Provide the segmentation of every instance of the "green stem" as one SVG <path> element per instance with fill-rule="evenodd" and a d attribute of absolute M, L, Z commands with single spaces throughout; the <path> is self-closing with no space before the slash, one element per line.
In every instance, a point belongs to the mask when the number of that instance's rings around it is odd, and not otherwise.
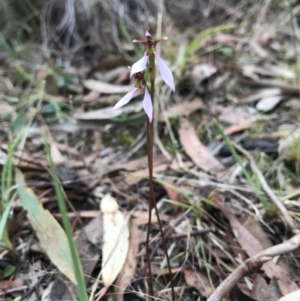
<path fill-rule="evenodd" d="M 153 176 L 153 123 L 150 122 L 147 117 L 147 152 L 148 156 L 149 178 L 149 190 L 150 194 L 149 207 L 149 216 L 147 233 L 146 246 L 148 266 L 149 271 L 150 289 L 150 296 L 153 296 L 153 285 L 150 259 L 149 241 L 151 226 L 151 212 L 153 207 L 157 217 L 159 228 L 162 238 L 162 242 L 166 258 L 170 280 L 171 289 L 172 295 L 172 300 L 175 301 L 175 295 L 173 282 L 171 269 L 170 260 L 167 247 L 164 236 L 161 219 L 160 218 L 158 209 L 156 203 L 154 191 Z M 149 56 L 150 86 L 150 94 L 152 102 L 154 105 L 155 89 L 155 59 L 154 54 Z"/>
<path fill-rule="evenodd" d="M 77 283 L 77 289 L 79 301 L 86 301 L 88 300 L 86 292 L 86 287 L 83 274 L 80 259 L 76 247 L 73 237 L 73 233 L 72 228 L 70 221 L 68 217 L 67 207 L 64 198 L 61 185 L 58 176 L 57 171 L 51 156 L 49 144 L 47 142 L 46 137 L 44 137 L 45 141 L 45 145 L 49 163 L 50 171 L 53 182 L 55 193 L 58 201 L 58 205 L 62 218 L 62 223 L 67 237 L 71 255 L 73 263 L 74 270 Z"/>

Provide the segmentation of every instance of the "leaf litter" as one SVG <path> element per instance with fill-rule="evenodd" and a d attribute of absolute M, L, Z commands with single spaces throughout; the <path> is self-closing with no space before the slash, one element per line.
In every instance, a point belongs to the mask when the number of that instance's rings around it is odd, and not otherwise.
<path fill-rule="evenodd" d="M 104 285 L 108 287 L 114 282 L 121 270 L 125 262 L 128 253 L 129 245 L 129 237 L 128 218 L 125 217 L 122 212 L 118 210 L 118 205 L 115 199 L 108 194 L 101 200 L 101 210 L 103 214 L 103 235 L 102 258 L 102 268 L 101 272 Z"/>
<path fill-rule="evenodd" d="M 299 65 L 295 43 L 297 37 L 289 21 L 290 11 L 279 6 L 274 2 L 266 1 L 267 10 L 261 9 L 261 4 L 242 2 L 237 7 L 218 2 L 209 10 L 205 10 L 206 18 L 205 26 L 191 17 L 200 10 L 191 3 L 191 9 L 178 9 L 179 2 L 166 1 L 164 26 L 170 43 L 162 52 L 168 55 L 178 83 L 175 96 L 171 96 L 158 84 L 156 91 L 165 104 L 163 111 L 157 112 L 155 159 L 155 192 L 169 250 L 172 250 L 172 272 L 178 300 L 196 300 L 200 298 L 218 300 L 223 298 L 215 295 L 230 276 L 240 275 L 230 293 L 237 300 L 296 300 L 299 287 L 296 274 L 299 269 L 298 253 L 291 246 L 298 247 L 299 210 L 298 199 L 300 165 L 298 153 L 299 93 L 298 81 Z M 57 166 L 74 231 L 88 291 L 102 292 L 102 298 L 121 300 L 138 300 L 147 294 L 147 273 L 142 272 L 146 262 L 144 246 L 148 212 L 148 176 L 145 140 L 138 138 L 144 135 L 142 106 L 137 97 L 137 102 L 114 112 L 110 108 L 133 87 L 128 78 L 128 69 L 135 50 L 127 47 L 127 36 L 116 27 L 112 35 L 103 32 L 101 39 L 111 39 L 111 43 L 100 43 L 92 62 L 87 63 L 81 56 L 85 51 L 86 35 L 80 52 L 71 54 L 75 61 L 65 60 L 66 53 L 58 49 L 53 50 L 58 61 L 37 63 L 22 59 L 22 54 L 11 49 L 1 70 L 1 168 L 6 163 L 14 135 L 35 116 L 28 133 L 17 151 L 13 154 L 14 166 L 19 168 L 25 176 L 20 186 L 20 171 L 15 171 L 17 190 L 32 201 L 35 207 L 17 198 L 13 203 L 6 227 L 15 252 L 5 251 L 0 257 L 4 267 L 16 266 L 12 275 L 0 277 L 0 296 L 8 300 L 19 298 L 44 298 L 77 300 L 70 260 L 58 261 L 60 250 L 46 247 L 49 241 L 65 235 L 60 225 L 61 220 L 48 171 L 48 164 L 41 137 L 42 129 L 46 128 L 52 156 Z M 117 265 L 106 276 L 104 258 L 110 257 L 103 241 L 107 240 L 103 224 L 104 215 L 99 210 L 99 201 L 110 192 L 118 204 L 117 216 L 130 215 L 124 244 L 128 250 L 109 264 Z M 150 247 L 153 251 L 151 265 L 157 278 L 155 284 L 156 298 L 170 300 L 169 275 L 161 266 L 164 257 L 156 218 L 153 211 Z M 267 187 L 266 205 L 260 202 L 228 148 L 223 152 L 224 142 L 212 121 L 213 117 L 219 121 L 235 147 L 243 165 L 260 192 Z M 121 7 L 129 14 L 123 14 L 131 34 L 140 26 L 131 26 L 138 16 L 128 17 L 135 11 L 122 2 Z M 107 59 L 103 49 L 109 45 L 115 45 L 107 53 L 121 53 L 122 59 Z M 175 222 L 185 216 L 184 230 L 172 235 L 171 230 L 180 226 Z M 107 5 L 103 11 L 110 12 L 105 17 L 119 16 L 119 12 Z M 274 248 L 273 256 L 255 257 L 262 252 Z M 37 222 L 30 211 L 34 209 L 39 212 L 43 222 Z M 50 223 L 59 234 L 55 236 L 44 227 Z M 149 14 L 156 20 L 155 5 L 150 5 Z M 104 269 L 105 283 L 95 281 Z M 61 25 L 48 23 L 54 34 Z M 80 33 L 75 27 L 74 38 L 81 39 Z M 177 59 L 178 48 L 183 49 L 182 57 Z M 25 219 L 22 213 L 22 207 L 29 210 Z M 31 275 L 34 283 L 23 281 Z M 43 273 L 33 272 L 33 267 L 38 267 Z M 16 55 L 21 55 L 16 69 Z M 251 152 L 252 164 L 246 155 Z M 219 195 L 219 203 L 215 201 L 214 195 Z M 45 8 L 46 16 L 52 16 L 50 12 Z M 280 246 L 285 251 L 276 252 Z M 52 32 L 48 37 L 52 44 Z M 174 38 L 180 35 L 180 43 Z M 99 42 L 94 38 L 91 45 Z M 279 25 L 285 32 L 277 30 Z"/>

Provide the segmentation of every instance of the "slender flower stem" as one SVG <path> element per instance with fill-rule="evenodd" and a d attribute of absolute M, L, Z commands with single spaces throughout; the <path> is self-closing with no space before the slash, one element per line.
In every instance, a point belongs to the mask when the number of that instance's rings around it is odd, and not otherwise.
<path fill-rule="evenodd" d="M 152 298 L 153 296 L 153 280 L 151 268 L 150 251 L 150 246 L 149 242 L 150 242 L 151 220 L 152 216 L 153 200 L 155 200 L 154 194 L 153 179 L 153 126 L 150 122 L 147 116 L 147 153 L 148 157 L 149 179 L 149 195 L 150 193 L 149 206 L 148 227 L 147 226 L 146 248 L 146 253 L 148 269 L 149 277 L 149 294 Z"/>
<path fill-rule="evenodd" d="M 148 264 L 150 284 L 150 296 L 153 296 L 153 285 L 151 267 L 150 254 L 149 245 L 149 241 L 151 226 L 151 216 L 152 208 L 154 208 L 157 217 L 159 228 L 161 234 L 163 246 L 166 258 L 170 280 L 172 296 L 172 300 L 175 301 L 175 295 L 173 282 L 171 270 L 170 260 L 165 240 L 163 231 L 162 224 L 156 204 L 154 192 L 153 177 L 153 122 L 152 124 L 147 117 L 147 145 L 148 149 L 147 150 L 148 157 L 149 175 L 149 188 L 150 192 L 149 209 L 149 216 L 147 233 L 146 246 Z M 150 86 L 150 94 L 152 102 L 154 102 L 155 92 L 155 58 L 153 54 L 149 56 Z"/>

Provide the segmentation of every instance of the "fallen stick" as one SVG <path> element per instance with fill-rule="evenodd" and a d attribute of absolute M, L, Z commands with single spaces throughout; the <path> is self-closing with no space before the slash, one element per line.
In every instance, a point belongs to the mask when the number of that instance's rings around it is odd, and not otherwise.
<path fill-rule="evenodd" d="M 239 281 L 241 279 L 246 276 L 256 272 L 260 269 L 262 265 L 273 258 L 273 257 L 291 252 L 298 248 L 300 245 L 300 234 L 297 234 L 288 240 L 280 244 L 273 246 L 269 248 L 246 260 L 222 282 L 208 299 L 207 301 L 221 301 L 224 296 L 230 292 L 233 288 Z"/>

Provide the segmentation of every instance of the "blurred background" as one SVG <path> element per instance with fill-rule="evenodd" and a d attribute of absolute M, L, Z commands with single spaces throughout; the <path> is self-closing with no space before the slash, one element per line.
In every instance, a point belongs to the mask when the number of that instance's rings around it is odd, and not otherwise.
<path fill-rule="evenodd" d="M 261 5 L 265 1 L 241 1 L 229 0 L 223 1 L 189 0 L 184 2 L 176 0 L 157 1 L 153 0 L 139 1 L 122 1 L 114 0 L 110 1 L 84 0 L 80 1 L 72 0 L 50 0 L 46 1 L 30 0 L 1 0 L 1 57 L 3 58 L 7 51 L 21 58 L 26 55 L 26 59 L 38 63 L 45 57 L 53 57 L 60 58 L 64 64 L 79 64 L 85 62 L 92 64 L 105 57 L 124 52 L 129 47 L 127 35 L 138 38 L 143 36 L 145 29 L 150 29 L 152 33 L 156 33 L 158 21 L 163 28 L 163 32 L 171 34 L 174 41 L 178 43 L 186 42 L 202 30 L 227 22 L 245 22 L 248 18 L 253 18 L 261 13 Z M 273 4 L 267 10 L 279 11 L 282 5 L 281 1 L 269 1 Z M 272 16 L 271 12 L 268 16 Z"/>

